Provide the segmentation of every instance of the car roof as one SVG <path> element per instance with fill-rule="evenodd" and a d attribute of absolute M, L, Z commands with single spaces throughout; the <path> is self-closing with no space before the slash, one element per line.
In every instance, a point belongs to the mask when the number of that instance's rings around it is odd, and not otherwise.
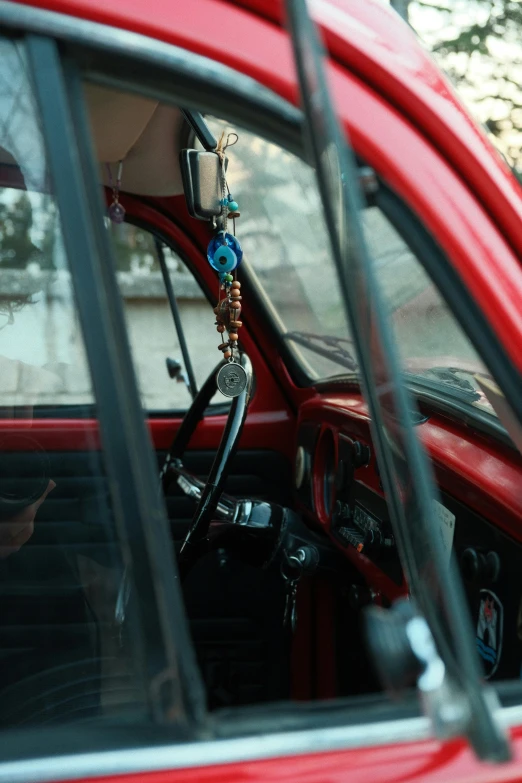
<path fill-rule="evenodd" d="M 412 30 L 390 6 L 378 0 L 308 0 L 310 11 L 319 25 L 332 59 L 358 77 L 416 127 L 450 163 L 492 216 L 517 254 L 522 258 L 522 189 L 483 131 L 471 118 L 448 81 L 437 67 Z M 263 28 L 284 25 L 283 0 L 193 0 L 185 3 L 168 0 L 22 0 L 15 0 L 21 3 L 143 34 L 170 43 L 196 42 L 200 54 L 208 54 L 231 64 L 234 57 L 234 30 L 222 24 L 223 35 L 216 30 L 216 19 L 232 20 L 232 14 L 257 17 L 259 31 L 252 43 L 252 58 L 266 57 L 266 49 L 263 45 Z M 194 4 L 199 10 L 194 24 Z"/>

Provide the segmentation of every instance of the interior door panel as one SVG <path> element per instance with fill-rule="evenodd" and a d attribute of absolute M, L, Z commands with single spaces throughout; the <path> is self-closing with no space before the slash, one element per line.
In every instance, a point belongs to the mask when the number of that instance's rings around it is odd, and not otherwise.
<path fill-rule="evenodd" d="M 186 609 L 200 667 L 209 692 L 213 694 L 210 708 L 273 700 L 289 693 L 289 651 L 281 623 L 285 597 L 278 572 L 253 568 L 218 552 L 211 552 L 194 566 L 183 585 Z M 74 573 L 83 563 L 94 561 L 99 569 L 110 569 L 119 553 L 101 451 L 94 450 L 68 451 L 46 449 L 50 476 L 57 485 L 38 511 L 34 533 L 29 542 L 10 562 L 14 567 L 21 558 L 26 571 L 32 572 L 53 557 L 74 564 Z M 278 452 L 261 449 L 240 451 L 233 461 L 225 491 L 233 495 L 268 500 L 289 505 L 291 489 L 290 462 Z M 64 607 L 63 615 L 45 618 L 45 603 L 51 593 L 44 591 L 37 609 L 46 620 L 41 628 L 33 617 L 32 626 L 38 628 L 27 657 L 27 666 L 33 666 L 35 648 L 43 661 L 45 650 L 54 655 L 74 643 L 81 651 L 93 636 L 94 626 L 89 617 L 82 619 L 81 625 L 72 629 L 69 618 L 77 615 L 74 590 L 57 596 L 54 583 L 49 585 L 54 603 Z M 166 497 L 174 547 L 178 550 L 188 530 L 196 502 L 187 498 L 175 483 Z M 204 479 L 208 476 L 215 454 L 213 450 L 187 451 L 185 462 L 187 469 Z M 27 452 L 11 454 L 12 461 L 20 464 L 20 487 L 39 471 L 38 455 Z M 121 571 L 119 579 L 103 582 L 98 572 L 96 581 L 104 608 L 113 615 L 117 591 L 121 583 Z M 109 690 L 124 683 L 130 699 L 132 695 L 121 667 L 113 666 L 103 685 Z M 5 612 L 16 597 L 4 594 L 13 582 L 0 584 L 0 595 Z M 22 644 L 17 626 L 6 641 L 10 651 Z M 13 709 L 9 708 L 9 720 L 23 720 L 26 713 L 15 714 L 16 700 L 13 696 Z M 89 692 L 79 694 L 83 711 L 90 709 Z M 157 451 L 158 465 L 163 463 L 167 451 Z M 16 582 L 18 592 L 27 588 L 19 578 Z M 51 627 L 53 641 L 50 649 L 47 641 Z M 61 422 L 62 435 L 68 422 Z M 63 563 L 59 560 L 52 573 Z"/>

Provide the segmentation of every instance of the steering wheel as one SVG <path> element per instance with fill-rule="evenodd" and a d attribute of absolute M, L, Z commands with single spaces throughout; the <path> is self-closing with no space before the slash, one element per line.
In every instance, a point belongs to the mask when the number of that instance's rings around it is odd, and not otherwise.
<path fill-rule="evenodd" d="M 216 375 L 219 370 L 228 360 L 223 360 L 209 376 L 199 391 L 186 414 L 169 450 L 160 473 L 160 479 L 165 493 L 173 481 L 178 481 L 186 493 L 199 499 L 189 530 L 181 548 L 179 558 L 180 565 L 190 563 L 197 554 L 208 532 L 211 520 L 216 511 L 230 467 L 231 460 L 235 453 L 244 425 L 251 397 L 253 378 L 252 364 L 246 353 L 241 353 L 240 362 L 246 374 L 246 386 L 239 396 L 233 398 L 225 428 L 207 480 L 205 483 L 184 469 L 182 459 L 195 430 L 217 389 Z M 221 514 L 226 517 L 232 504 L 226 502 L 220 506 Z"/>

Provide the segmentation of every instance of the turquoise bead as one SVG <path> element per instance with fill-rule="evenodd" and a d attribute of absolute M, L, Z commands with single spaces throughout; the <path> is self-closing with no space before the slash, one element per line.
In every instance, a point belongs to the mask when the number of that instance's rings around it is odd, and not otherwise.
<path fill-rule="evenodd" d="M 216 250 L 213 259 L 213 265 L 216 270 L 224 272 L 228 272 L 236 268 L 237 264 L 237 257 L 233 250 L 226 245 L 220 245 Z"/>
<path fill-rule="evenodd" d="M 228 209 L 233 212 L 238 211 L 239 207 L 238 203 L 235 201 L 229 201 L 228 204 Z"/>

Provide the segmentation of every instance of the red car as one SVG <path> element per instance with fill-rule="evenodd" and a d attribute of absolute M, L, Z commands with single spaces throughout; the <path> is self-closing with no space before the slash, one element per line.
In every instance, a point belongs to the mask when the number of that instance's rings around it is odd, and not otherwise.
<path fill-rule="evenodd" d="M 191 3 L 137 0 L 0 0 L 0 680 L 0 781 L 363 781 L 505 781 L 522 778 L 522 382 L 522 193 L 514 176 L 472 121 L 410 30 L 391 9 L 372 0 L 322 0 L 311 4 L 311 21 L 304 0 L 195 0 Z"/>

